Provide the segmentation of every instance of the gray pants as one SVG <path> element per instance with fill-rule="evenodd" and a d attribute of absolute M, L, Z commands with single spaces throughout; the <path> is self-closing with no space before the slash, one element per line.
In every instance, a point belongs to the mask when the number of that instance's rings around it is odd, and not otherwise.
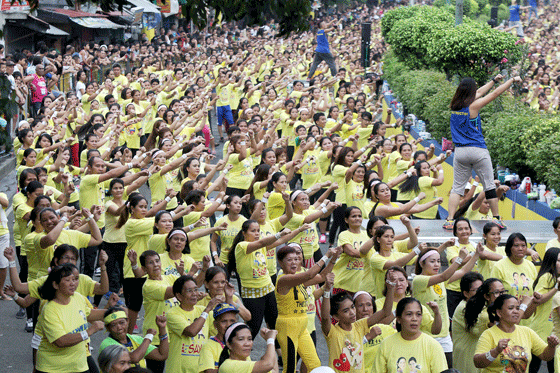
<path fill-rule="evenodd" d="M 314 59 L 309 72 L 308 79 L 312 78 L 319 64 L 324 60 L 327 64 L 330 69 L 332 76 L 336 76 L 337 72 L 336 64 L 335 63 L 334 58 L 331 53 L 323 53 L 315 52 Z"/>
<path fill-rule="evenodd" d="M 493 168 L 491 158 L 487 149 L 475 147 L 456 147 L 454 152 L 453 167 L 454 180 L 451 192 L 463 196 L 465 192 L 465 188 L 474 170 L 478 176 L 484 188 L 484 191 L 495 189 Z"/>

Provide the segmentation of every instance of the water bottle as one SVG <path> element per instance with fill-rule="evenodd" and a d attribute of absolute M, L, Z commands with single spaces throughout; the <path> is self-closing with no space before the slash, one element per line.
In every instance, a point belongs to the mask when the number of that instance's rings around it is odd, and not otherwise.
<path fill-rule="evenodd" d="M 534 192 L 538 192 L 538 187 L 537 183 L 534 183 L 532 186 L 531 192 L 534 193 Z"/>
<path fill-rule="evenodd" d="M 546 187 L 544 184 L 540 184 L 538 187 L 539 195 L 539 201 L 542 202 L 546 202 L 546 198 L 545 195 L 546 191 Z"/>
<path fill-rule="evenodd" d="M 500 183 L 504 184 L 506 179 L 506 171 L 504 170 L 498 170 L 497 175 L 498 173 L 498 179 L 500 182 Z"/>

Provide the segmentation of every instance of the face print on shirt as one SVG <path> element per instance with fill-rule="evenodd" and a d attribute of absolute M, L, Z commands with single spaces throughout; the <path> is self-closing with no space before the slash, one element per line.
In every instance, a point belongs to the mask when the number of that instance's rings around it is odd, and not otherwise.
<path fill-rule="evenodd" d="M 414 357 L 410 357 L 407 362 L 406 357 L 400 357 L 397 361 L 396 365 L 396 369 L 398 373 L 422 373 L 422 366 L 418 363 L 416 358 Z"/>
<path fill-rule="evenodd" d="M 527 354 L 522 346 L 508 346 L 502 351 L 500 362 L 503 367 L 504 365 L 504 372 L 511 373 L 523 373 L 526 371 L 528 362 Z"/>

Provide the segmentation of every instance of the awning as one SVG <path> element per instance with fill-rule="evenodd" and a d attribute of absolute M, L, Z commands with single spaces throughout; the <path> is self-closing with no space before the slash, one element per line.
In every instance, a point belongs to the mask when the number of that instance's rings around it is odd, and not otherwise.
<path fill-rule="evenodd" d="M 160 12 L 159 7 L 153 4 L 146 0 L 126 0 L 130 3 L 136 7 L 143 8 L 145 13 L 155 13 L 160 14 Z"/>
<path fill-rule="evenodd" d="M 62 30 L 51 25 L 49 25 L 49 30 L 48 28 L 45 32 L 45 34 L 56 36 L 69 36 L 69 33 L 66 32 Z"/>
<path fill-rule="evenodd" d="M 56 36 L 68 36 L 69 34 L 62 30 L 55 27 L 40 19 L 28 14 L 27 19 L 14 21 L 10 19 L 9 23 L 15 26 L 19 26 L 24 27 L 30 30 L 44 34 Z"/>
<path fill-rule="evenodd" d="M 70 17 L 70 20 L 79 25 L 83 27 L 89 28 L 100 29 L 110 29 L 125 28 L 125 26 L 119 25 L 104 18 L 94 17 Z"/>

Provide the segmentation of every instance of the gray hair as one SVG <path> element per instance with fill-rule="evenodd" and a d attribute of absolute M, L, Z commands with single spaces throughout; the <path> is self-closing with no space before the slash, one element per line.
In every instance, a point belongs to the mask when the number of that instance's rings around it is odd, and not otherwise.
<path fill-rule="evenodd" d="M 110 345 L 101 351 L 98 357 L 98 364 L 100 369 L 102 373 L 109 373 L 114 365 L 119 359 L 123 352 L 129 352 L 123 345 L 117 344 L 119 345 Z"/>

